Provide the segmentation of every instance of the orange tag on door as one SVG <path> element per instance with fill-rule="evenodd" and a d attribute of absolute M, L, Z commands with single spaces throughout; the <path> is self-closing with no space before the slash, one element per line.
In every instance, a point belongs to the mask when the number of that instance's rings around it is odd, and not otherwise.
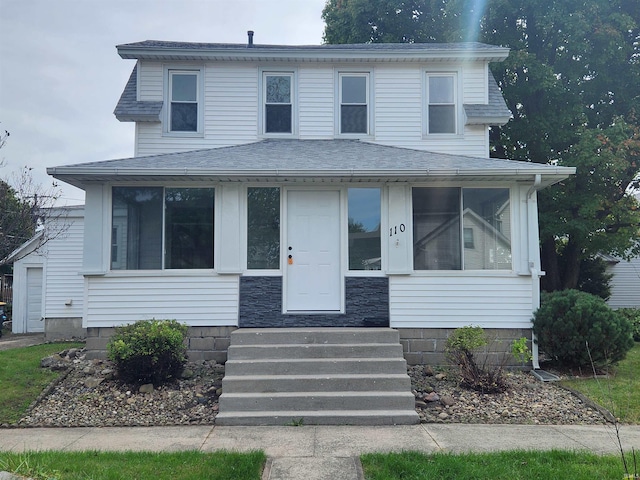
<path fill-rule="evenodd" d="M 288 264 L 291 265 L 293 264 L 293 258 L 288 258 Z"/>

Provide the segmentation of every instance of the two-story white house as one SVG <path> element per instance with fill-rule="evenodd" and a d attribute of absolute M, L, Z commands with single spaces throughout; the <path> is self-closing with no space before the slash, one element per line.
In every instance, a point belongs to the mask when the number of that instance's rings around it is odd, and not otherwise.
<path fill-rule="evenodd" d="M 450 44 L 375 44 L 300 46 L 257 45 L 251 39 L 246 45 L 145 41 L 117 46 L 120 57 L 137 61 L 114 113 L 118 121 L 135 122 L 135 157 L 48 168 L 50 175 L 86 191 L 83 267 L 85 293 L 82 316 L 90 349 L 103 350 L 114 326 L 150 318 L 171 318 L 190 324 L 192 357 L 225 359 L 231 331 L 249 327 L 388 327 L 398 330 L 408 363 L 440 363 L 444 338 L 453 328 L 477 324 L 503 340 L 530 334 L 532 312 L 538 307 L 540 266 L 536 192 L 573 174 L 572 168 L 490 158 L 489 129 L 509 122 L 510 116 L 488 64 L 506 59 L 509 49 L 478 43 Z"/>

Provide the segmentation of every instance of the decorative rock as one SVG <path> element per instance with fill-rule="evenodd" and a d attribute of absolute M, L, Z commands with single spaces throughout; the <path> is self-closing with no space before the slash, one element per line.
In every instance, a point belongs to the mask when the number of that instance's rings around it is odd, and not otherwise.
<path fill-rule="evenodd" d="M 96 372 L 95 368 L 86 366 L 83 370 L 83 373 L 89 375 L 94 375 Z"/>
<path fill-rule="evenodd" d="M 442 404 L 443 405 L 449 407 L 449 406 L 453 406 L 456 402 L 454 398 L 452 396 L 448 395 L 445 395 L 441 397 L 440 401 Z"/>
<path fill-rule="evenodd" d="M 424 401 L 429 402 L 436 402 L 441 399 L 440 398 L 439 396 L 436 392 L 432 392 L 424 396 Z"/>
<path fill-rule="evenodd" d="M 438 414 L 438 418 L 442 420 L 445 420 L 449 418 L 449 416 L 446 412 L 442 412 Z"/>
<path fill-rule="evenodd" d="M 415 403 L 415 407 L 418 408 L 425 408 L 427 407 L 427 403 L 424 403 L 426 402 L 420 400 L 416 400 Z"/>
<path fill-rule="evenodd" d="M 440 381 L 446 379 L 446 374 L 440 373 L 435 375 L 435 379 Z"/>
<path fill-rule="evenodd" d="M 153 384 L 143 384 L 145 385 L 141 385 L 139 389 L 139 393 L 144 393 L 142 394 L 150 393 L 154 392 L 154 388 Z"/>
<path fill-rule="evenodd" d="M 55 369 L 66 368 L 65 360 L 58 354 L 53 354 L 52 356 L 46 357 L 42 359 L 40 364 L 42 368 L 49 368 L 55 370 Z"/>
<path fill-rule="evenodd" d="M 432 367 L 428 365 L 423 368 L 423 372 L 425 376 L 434 376 L 434 371 Z"/>
<path fill-rule="evenodd" d="M 182 379 L 190 379 L 194 377 L 194 371 L 188 368 L 185 368 L 181 376 Z"/>
<path fill-rule="evenodd" d="M 84 380 L 84 385 L 88 388 L 94 388 L 101 384 L 104 380 L 104 378 L 89 377 Z"/>

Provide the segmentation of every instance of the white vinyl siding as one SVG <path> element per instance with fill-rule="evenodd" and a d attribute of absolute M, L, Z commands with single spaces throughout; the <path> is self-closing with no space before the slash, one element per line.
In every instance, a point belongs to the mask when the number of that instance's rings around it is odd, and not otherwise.
<path fill-rule="evenodd" d="M 618 263 L 607 268 L 607 273 L 614 275 L 611 281 L 611 296 L 608 302 L 609 306 L 613 308 L 640 308 L 640 257 L 636 257 L 629 261 L 622 259 Z"/>
<path fill-rule="evenodd" d="M 395 328 L 457 328 L 467 325 L 478 325 L 484 328 L 530 328 L 532 313 L 532 282 L 531 277 L 508 275 L 440 274 L 425 276 L 390 276 L 390 327 Z"/>
<path fill-rule="evenodd" d="M 163 101 L 163 86 L 164 82 L 163 77 L 163 65 L 159 62 L 139 62 L 138 67 L 138 101 Z"/>
<path fill-rule="evenodd" d="M 334 74 L 331 68 L 302 68 L 298 70 L 299 114 L 299 136 L 306 139 L 323 138 L 333 138 L 334 132 Z"/>
<path fill-rule="evenodd" d="M 488 75 L 489 71 L 488 67 L 483 63 L 476 62 L 476 63 L 465 64 L 465 67 L 463 73 L 463 104 L 484 104 L 488 103 Z"/>
<path fill-rule="evenodd" d="M 59 236 L 49 241 L 44 247 L 47 251 L 45 273 L 45 318 L 78 318 L 82 316 L 84 295 L 84 278 L 80 273 L 82 269 L 83 259 L 83 218 L 74 217 L 59 220 L 68 224 L 68 229 Z"/>
<path fill-rule="evenodd" d="M 147 319 L 174 319 L 192 326 L 234 326 L 238 323 L 239 282 L 237 276 L 188 275 L 169 275 L 150 274 L 146 275 L 113 275 L 102 277 L 89 277 L 87 288 L 87 307 L 85 317 L 85 327 L 110 327 Z"/>

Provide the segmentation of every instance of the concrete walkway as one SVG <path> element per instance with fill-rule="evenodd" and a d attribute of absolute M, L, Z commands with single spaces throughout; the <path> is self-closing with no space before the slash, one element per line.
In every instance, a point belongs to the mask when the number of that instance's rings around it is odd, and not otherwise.
<path fill-rule="evenodd" d="M 3 335 L 0 339 L 0 351 L 9 349 L 25 347 L 43 344 L 45 341 L 44 333 L 37 333 L 33 334 Z"/>
<path fill-rule="evenodd" d="M 58 450 L 165 451 L 196 450 L 207 452 L 224 449 L 238 451 L 263 450 L 269 458 L 262 480 L 324 480 L 328 479 L 363 480 L 358 455 L 365 453 L 409 450 L 427 452 L 484 452 L 517 449 L 547 450 L 551 449 L 588 450 L 599 454 L 618 453 L 614 428 L 610 426 L 561 426 L 425 424 L 411 426 L 380 427 L 318 426 L 286 427 L 223 427 L 219 426 L 92 428 L 54 428 L 0 429 L 0 451 Z M 621 426 L 621 436 L 625 450 L 640 449 L 640 426 Z"/>

